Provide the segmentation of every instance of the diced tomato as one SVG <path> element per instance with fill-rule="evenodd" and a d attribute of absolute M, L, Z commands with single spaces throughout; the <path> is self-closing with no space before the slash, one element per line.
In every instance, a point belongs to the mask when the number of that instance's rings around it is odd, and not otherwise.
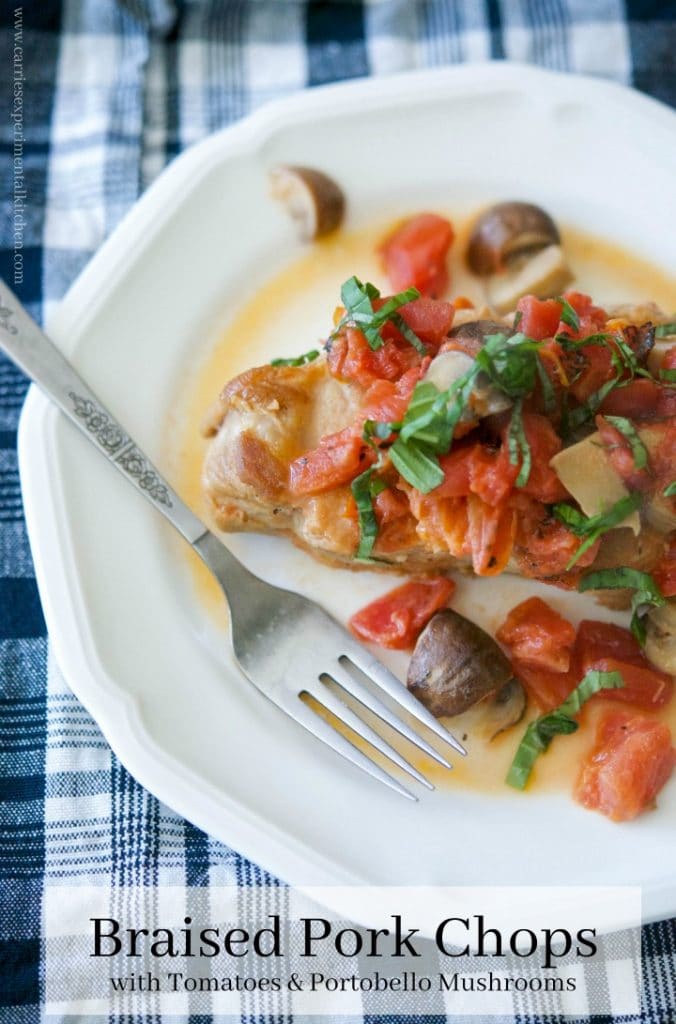
<path fill-rule="evenodd" d="M 662 593 L 666 597 L 671 597 L 676 596 L 676 532 L 669 535 L 668 541 L 664 552 L 653 572 L 653 577 L 660 588 Z"/>
<path fill-rule="evenodd" d="M 582 767 L 574 792 L 575 799 L 585 807 L 598 811 L 615 821 L 625 821 L 633 819 L 645 809 L 653 805 L 657 795 L 671 776 L 675 761 L 671 735 L 667 726 L 655 720 L 623 711 L 607 714 L 598 725 L 596 744 Z"/>
<path fill-rule="evenodd" d="M 625 686 L 618 689 L 601 691 L 592 699 L 596 701 L 610 701 L 631 704 L 647 710 L 652 710 L 662 707 L 671 700 L 674 684 L 671 676 L 653 667 L 644 655 L 638 643 L 628 630 L 613 624 L 585 620 L 579 627 L 574 649 L 574 658 L 581 679 L 590 669 L 605 672 L 617 671 L 622 675 Z"/>
<path fill-rule="evenodd" d="M 558 331 L 562 308 L 562 304 L 554 299 L 541 300 L 532 295 L 526 295 L 517 302 L 517 309 L 522 315 L 518 326 L 518 330 L 529 337 L 539 341 L 554 337 Z"/>
<path fill-rule="evenodd" d="M 400 307 L 399 312 L 402 318 L 419 339 L 436 350 L 445 338 L 452 327 L 455 312 L 455 308 L 450 302 L 426 297 L 422 297 Z M 388 322 L 381 331 L 383 338 L 396 338 L 405 342 L 404 337 L 392 323 Z M 374 308 L 380 308 L 388 299 L 374 300 Z"/>
<path fill-rule="evenodd" d="M 570 383 L 570 392 L 577 401 L 583 403 L 605 383 L 615 376 L 611 352 L 608 346 L 591 344 L 565 353 L 565 362 Z M 581 340 L 604 330 L 607 320 L 607 312 L 593 304 L 591 298 L 585 294 L 571 291 L 564 293 L 564 297 L 578 314 L 580 328 L 576 330 L 562 321 L 559 325 L 557 333 L 564 334 L 575 340 Z"/>
<path fill-rule="evenodd" d="M 539 374 L 536 380 L 534 393 L 527 399 L 525 406 L 527 410 L 545 414 L 548 420 L 556 425 L 560 421 L 563 390 L 569 388 L 570 382 L 566 366 L 566 360 L 561 345 L 552 339 L 541 343 L 539 354 L 540 365 L 550 382 L 553 395 L 553 408 L 549 407 L 549 397 L 545 398 L 545 393 Z"/>
<path fill-rule="evenodd" d="M 660 368 L 666 370 L 672 370 L 676 369 L 676 344 L 667 349 L 663 357 Z"/>
<path fill-rule="evenodd" d="M 575 627 L 539 597 L 532 597 L 522 602 L 510 611 L 505 621 L 497 631 L 496 638 L 510 649 L 511 656 L 520 663 L 558 673 L 567 673 L 570 667 L 571 652 L 575 637 Z"/>
<path fill-rule="evenodd" d="M 506 503 L 490 506 L 475 494 L 470 494 L 467 500 L 468 524 L 468 534 L 474 573 L 479 576 L 495 576 L 503 571 L 511 555 L 516 531 L 516 515 L 512 508 Z"/>
<path fill-rule="evenodd" d="M 648 661 L 641 666 L 614 658 L 599 658 L 591 663 L 586 658 L 583 662 L 583 674 L 592 669 L 604 672 L 620 672 L 624 681 L 624 688 L 600 691 L 593 699 L 631 704 L 637 707 L 647 710 L 659 709 L 669 703 L 673 694 L 674 683 L 671 676 L 652 667 Z"/>
<path fill-rule="evenodd" d="M 447 254 L 454 237 L 453 227 L 448 220 L 433 213 L 423 213 L 407 220 L 382 242 L 381 249 L 385 270 L 396 292 L 412 286 L 418 288 L 422 295 L 437 297 L 445 291 L 449 278 L 446 262 Z"/>
<path fill-rule="evenodd" d="M 622 386 L 614 389 L 606 396 L 600 408 L 603 414 L 616 415 L 639 420 L 658 420 L 676 417 L 676 388 L 666 386 L 648 378 L 638 378 Z"/>
<path fill-rule="evenodd" d="M 558 707 L 568 697 L 579 681 L 575 671 L 561 672 L 548 670 L 540 667 L 536 668 L 526 663 L 512 658 L 512 665 L 514 674 L 525 686 L 530 700 L 535 704 L 540 712 L 545 713 Z"/>
<path fill-rule="evenodd" d="M 465 442 L 455 443 L 449 454 L 439 457 L 439 462 L 444 474 L 444 481 L 430 493 L 436 497 L 467 497 L 470 493 L 475 494 L 488 504 L 495 504 L 503 501 L 510 493 L 518 472 L 518 466 L 511 465 L 507 448 L 504 444 L 496 450 L 478 442 L 473 443 Z"/>
<path fill-rule="evenodd" d="M 602 658 L 611 657 L 639 665 L 643 664 L 644 656 L 640 646 L 631 632 L 627 629 L 617 624 L 594 620 L 583 620 L 578 627 L 575 648 L 578 659 L 585 658 L 590 662 Z"/>
<path fill-rule="evenodd" d="M 379 527 L 409 514 L 410 508 L 407 496 L 402 492 L 394 488 L 388 487 L 377 494 L 373 501 L 376 516 Z"/>
<path fill-rule="evenodd" d="M 568 333 L 571 337 L 584 338 L 603 329 L 608 319 L 607 312 L 602 308 L 595 305 L 589 295 L 572 290 L 562 293 L 564 297 L 576 312 L 580 321 L 580 329 L 576 332 L 568 325 L 561 321 L 557 333 Z"/>
<path fill-rule="evenodd" d="M 599 309 L 599 307 L 595 307 L 592 299 L 590 295 L 574 290 L 568 290 L 562 294 L 566 300 L 573 308 L 578 316 L 590 315 L 591 311 Z M 604 313 L 604 320 L 607 318 Z"/>
<path fill-rule="evenodd" d="M 548 505 L 568 498 L 568 493 L 555 472 L 549 465 L 550 460 L 562 449 L 563 445 L 552 424 L 545 416 L 530 412 L 524 412 L 522 417 L 524 430 L 531 453 L 531 467 L 528 480 L 521 490 L 525 493 Z M 506 426 L 503 433 L 503 448 L 507 451 L 509 426 Z M 516 467 L 511 467 L 517 476 L 521 460 Z"/>
<path fill-rule="evenodd" d="M 434 613 L 446 605 L 455 590 L 454 582 L 444 577 L 436 577 L 406 583 L 385 594 L 357 612 L 349 619 L 349 627 L 360 639 L 372 642 L 388 648 L 401 649 L 411 648 L 422 630 Z"/>
<path fill-rule="evenodd" d="M 577 401 L 581 403 L 587 402 L 589 398 L 616 375 L 612 362 L 611 352 L 608 347 L 596 345 L 585 345 L 568 355 L 568 372 L 571 379 L 570 392 Z"/>
<path fill-rule="evenodd" d="M 371 384 L 364 398 L 364 402 L 360 414 L 360 422 L 368 419 L 384 422 L 398 422 L 403 416 L 408 406 L 413 391 L 425 370 L 425 362 L 418 367 L 414 367 L 407 371 L 395 382 L 387 380 L 378 380 Z"/>
<path fill-rule="evenodd" d="M 632 491 L 648 489 L 652 484 L 651 471 L 649 463 L 643 469 L 637 469 L 634 456 L 629 439 L 600 414 L 595 421 L 609 461 L 617 473 Z"/>
<path fill-rule="evenodd" d="M 387 340 L 380 348 L 374 351 L 370 347 L 363 333 L 355 328 L 347 327 L 332 341 L 327 354 L 329 369 L 333 376 L 343 380 L 353 381 L 367 387 L 377 379 L 398 380 L 408 369 L 421 363 L 421 355 L 407 342 L 403 344 L 391 339 Z"/>
<path fill-rule="evenodd" d="M 374 453 L 364 445 L 359 435 L 351 427 L 337 433 L 324 437 L 318 447 L 307 452 L 295 459 L 290 465 L 289 488 L 291 493 L 298 496 L 322 493 L 349 482 L 367 467 L 374 459 Z"/>
<path fill-rule="evenodd" d="M 360 411 L 360 420 L 374 420 L 380 422 L 396 422 L 401 419 L 407 408 L 411 395 L 403 396 L 394 382 L 387 380 L 376 380 L 368 389 L 364 397 L 364 402 Z"/>
<path fill-rule="evenodd" d="M 439 457 L 439 463 L 444 474 L 444 481 L 430 492 L 430 497 L 466 497 L 471 491 L 470 482 L 471 466 L 476 444 L 461 443 L 454 445 L 449 453 Z"/>
<path fill-rule="evenodd" d="M 582 539 L 577 537 L 562 523 L 553 517 L 543 504 L 517 492 L 511 500 L 519 510 L 517 537 L 517 559 L 523 575 L 541 579 L 550 579 L 559 576 L 566 571 L 566 567 L 582 543 Z M 575 566 L 576 570 L 589 566 L 595 559 L 601 541 L 596 541 L 580 558 Z M 570 575 L 570 580 L 574 582 L 575 577 Z"/>
<path fill-rule="evenodd" d="M 496 505 L 504 500 L 510 494 L 519 471 L 519 466 L 511 464 L 507 446 L 504 442 L 497 450 L 490 449 L 485 445 L 479 444 L 475 445 L 470 465 L 470 491 L 478 496 L 486 503 L 490 505 Z"/>

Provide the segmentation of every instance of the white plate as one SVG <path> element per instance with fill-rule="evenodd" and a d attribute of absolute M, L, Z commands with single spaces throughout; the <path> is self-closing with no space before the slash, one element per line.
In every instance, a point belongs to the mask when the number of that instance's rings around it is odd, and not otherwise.
<path fill-rule="evenodd" d="M 665 791 L 658 811 L 622 828 L 579 808 L 565 794 L 480 794 L 448 786 L 410 805 L 343 763 L 260 697 L 234 668 L 225 637 L 214 630 L 196 600 L 184 559 L 168 527 L 33 388 L 21 420 L 20 457 L 29 529 L 47 622 L 59 662 L 73 689 L 100 724 L 115 751 L 140 782 L 189 819 L 286 880 L 298 884 L 643 883 L 647 919 L 676 913 L 676 786 Z M 349 195 L 352 223 L 403 210 L 517 195 L 543 202 L 556 216 L 622 243 L 667 268 L 676 268 L 676 228 L 671 197 L 676 176 L 676 117 L 665 108 L 635 93 L 601 82 L 501 64 L 454 68 L 314 90 L 268 107 L 202 143 L 175 161 L 130 213 L 69 292 L 48 326 L 52 335 L 150 455 L 160 461 L 172 423 L 169 411 L 179 382 L 242 296 L 301 251 L 283 212 L 265 197 L 267 169 L 280 160 L 330 168 Z M 345 613 L 374 589 L 372 578 L 323 569 L 282 541 L 237 537 L 235 548 L 256 570 L 323 598 L 328 608 Z M 493 613 L 521 597 L 518 581 L 504 580 L 490 589 Z M 311 347 L 285 338 L 284 352 Z"/>

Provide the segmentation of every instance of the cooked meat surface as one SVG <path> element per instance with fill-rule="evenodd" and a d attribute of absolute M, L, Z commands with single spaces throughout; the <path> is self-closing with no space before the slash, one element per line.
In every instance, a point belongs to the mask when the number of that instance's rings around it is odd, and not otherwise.
<path fill-rule="evenodd" d="M 365 420 L 400 421 L 418 381 L 427 379 L 443 390 L 473 363 L 482 339 L 501 327 L 463 309 L 454 329 L 428 347 L 427 358 L 398 339 L 387 341 L 374 358 L 360 332 L 349 326 L 318 359 L 301 366 L 267 365 L 248 370 L 229 382 L 203 421 L 203 432 L 210 440 L 203 470 L 203 486 L 216 524 L 221 530 L 283 533 L 314 556 L 333 564 L 359 568 L 365 563 L 355 558 L 364 526 L 351 484 L 380 458 L 374 469 L 379 487 L 372 492 L 372 510 L 378 528 L 370 567 L 406 572 L 424 572 L 466 566 L 483 576 L 506 570 L 572 587 L 583 570 L 619 565 L 650 571 L 662 557 L 668 534 L 676 528 L 675 501 L 663 495 L 676 428 L 670 388 L 664 388 L 664 410 L 653 423 L 641 409 L 621 415 L 632 417 L 659 480 L 631 465 L 629 441 L 619 434 L 608 437 L 609 423 L 591 415 L 578 439 L 561 441 L 561 419 L 547 417 L 536 391 L 524 409 L 523 427 L 533 460 L 527 485 L 517 482 L 511 422 L 513 400 L 488 381 L 476 386 L 455 429 L 453 448 L 439 459 L 445 480 L 424 494 L 396 471 L 388 452 L 394 436 L 378 438 L 374 447 L 362 433 Z M 641 490 L 642 509 L 584 548 L 584 557 L 573 558 L 585 538 L 556 517 L 556 502 L 579 502 L 585 516 L 594 516 L 593 496 L 579 497 L 564 473 L 566 445 L 575 444 L 598 462 L 601 448 L 618 496 Z M 548 364 L 555 393 L 569 386 L 575 408 L 614 370 L 609 356 L 592 347 L 556 351 Z M 655 327 L 641 319 L 648 313 L 657 321 L 662 315 L 654 307 L 617 309 L 610 316 L 587 301 L 588 334 L 606 327 L 621 332 L 643 366 L 654 344 Z M 552 315 L 551 304 L 528 298 L 520 302 L 529 325 Z M 610 393 L 612 401 L 645 403 L 643 377 L 634 387 Z M 490 326 L 467 341 L 457 323 L 473 323 Z M 584 465 L 574 456 L 574 477 L 584 476 Z M 357 373 L 348 361 L 358 352 Z M 586 375 L 590 382 L 586 394 L 580 389 Z M 399 360 L 398 368 L 390 369 L 389 357 Z M 502 329 L 510 334 L 509 317 Z"/>
<path fill-rule="evenodd" d="M 223 530 L 284 533 L 317 557 L 354 567 L 354 555 L 358 542 L 358 526 L 351 490 L 347 484 L 316 495 L 293 495 L 288 487 L 290 462 L 318 446 L 322 438 L 340 431 L 355 421 L 364 395 L 363 387 L 334 378 L 324 357 L 301 367 L 275 367 L 267 365 L 248 370 L 230 382 L 206 416 L 202 432 L 212 439 L 203 468 L 203 483 L 217 526 Z M 449 553 L 443 558 L 427 549 L 416 533 L 416 523 L 412 515 L 401 517 L 381 532 L 376 554 L 403 572 L 455 563 Z"/>

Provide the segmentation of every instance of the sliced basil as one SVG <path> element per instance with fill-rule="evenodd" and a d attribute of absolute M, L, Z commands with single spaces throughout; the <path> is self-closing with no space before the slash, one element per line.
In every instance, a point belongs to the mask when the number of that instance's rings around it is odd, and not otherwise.
<path fill-rule="evenodd" d="M 578 314 L 569 302 L 564 297 L 560 296 L 555 300 L 562 304 L 562 310 L 560 320 L 577 333 L 580 328 L 580 322 Z"/>
<path fill-rule="evenodd" d="M 276 358 L 270 361 L 270 365 L 275 366 L 285 366 L 298 367 L 311 362 L 318 358 L 320 354 L 319 350 L 313 349 L 297 357 L 283 358 Z"/>
<path fill-rule="evenodd" d="M 516 480 L 516 487 L 524 487 L 527 483 L 530 476 L 532 457 L 531 449 L 524 428 L 522 412 L 522 398 L 515 401 L 510 422 L 508 434 L 508 445 L 510 462 L 513 466 L 521 463 L 520 470 Z"/>
<path fill-rule="evenodd" d="M 646 629 L 642 614 L 648 607 L 658 607 L 665 604 L 665 599 L 657 583 L 650 574 L 628 567 L 618 567 L 590 573 L 583 577 L 578 584 L 578 591 L 610 589 L 630 589 L 634 591 L 631 604 L 632 617 L 630 627 L 633 634 L 642 647 L 645 643 Z"/>
<path fill-rule="evenodd" d="M 420 297 L 418 289 L 411 287 L 389 298 L 378 311 L 373 309 L 373 300 L 380 297 L 380 291 L 370 282 L 363 283 L 354 275 L 341 286 L 341 299 L 346 312 L 331 335 L 332 339 L 347 323 L 354 323 L 362 332 L 372 350 L 378 350 L 384 343 L 380 330 L 388 322 L 392 322 L 408 341 L 422 354 L 426 353 L 425 345 L 405 322 L 398 311 L 403 306 Z"/>
<path fill-rule="evenodd" d="M 573 717 L 590 697 L 603 690 L 621 688 L 625 685 L 620 672 L 602 672 L 591 669 L 578 685 L 559 707 L 529 724 L 514 757 L 506 778 L 507 784 L 521 790 L 525 788 L 537 758 L 546 751 L 555 736 L 569 734 L 577 730 L 578 724 Z"/>
<path fill-rule="evenodd" d="M 389 453 L 392 463 L 404 479 L 422 493 L 428 493 L 443 482 L 444 474 L 434 453 L 429 450 L 423 443 L 412 441 L 405 443 L 400 436 L 389 449 Z"/>
<path fill-rule="evenodd" d="M 619 378 L 613 378 L 602 385 L 597 391 L 590 395 L 586 402 L 576 408 L 569 411 L 567 420 L 568 430 L 573 431 L 592 419 L 609 393 L 620 385 Z"/>
<path fill-rule="evenodd" d="M 369 560 L 378 535 L 378 526 L 373 505 L 373 498 L 377 494 L 376 485 L 382 482 L 373 479 L 375 467 L 371 466 L 352 481 L 351 490 L 357 507 L 360 536 L 359 543 L 355 558 L 359 560 Z"/>
<path fill-rule="evenodd" d="M 542 359 L 539 355 L 536 362 L 536 368 L 542 389 L 545 412 L 550 416 L 556 409 L 556 393 L 552 381 L 547 372 Z"/>
<path fill-rule="evenodd" d="M 628 440 L 631 450 L 635 468 L 639 470 L 646 468 L 648 461 L 648 452 L 636 429 L 630 420 L 624 417 L 607 415 L 604 418 Z"/>
<path fill-rule="evenodd" d="M 582 555 L 606 532 L 622 523 L 641 504 L 642 498 L 639 493 L 632 493 L 622 498 L 604 512 L 591 517 L 586 516 L 573 506 L 566 503 L 555 504 L 552 509 L 555 516 L 562 522 L 577 536 L 585 538 L 566 567 L 567 571 L 574 566 Z"/>

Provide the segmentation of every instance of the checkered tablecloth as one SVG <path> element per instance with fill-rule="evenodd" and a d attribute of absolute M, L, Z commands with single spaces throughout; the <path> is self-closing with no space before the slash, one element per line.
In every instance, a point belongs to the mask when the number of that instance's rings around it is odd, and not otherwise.
<path fill-rule="evenodd" d="M 3 0 L 0 31 L 0 275 L 12 285 L 20 253 L 18 294 L 35 316 L 42 320 L 135 199 L 177 152 L 274 97 L 338 79 L 474 60 L 507 58 L 607 77 L 642 89 L 676 105 L 676 3 L 672 0 L 332 0 L 174 0 L 25 0 L 22 6 Z M 15 448 L 18 419 L 27 382 L 0 356 L 0 1008 L 0 1022 L 19 1024 L 39 1019 L 45 964 L 40 922 L 43 886 L 56 881 L 100 885 L 259 885 L 270 881 L 262 870 L 183 820 L 136 784 L 110 750 L 96 724 L 69 691 L 51 657 L 24 524 Z M 672 1024 L 676 1019 L 676 919 L 644 928 L 645 1023 Z"/>

